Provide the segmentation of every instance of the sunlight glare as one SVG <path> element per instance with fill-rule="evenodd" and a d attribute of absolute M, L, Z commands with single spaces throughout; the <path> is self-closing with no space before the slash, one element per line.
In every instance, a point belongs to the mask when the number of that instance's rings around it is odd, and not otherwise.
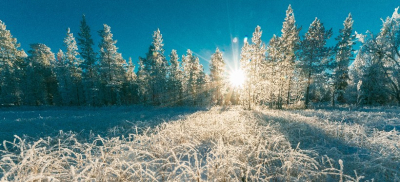
<path fill-rule="evenodd" d="M 238 69 L 240 70 L 235 70 L 230 73 L 229 78 L 230 82 L 233 87 L 241 87 L 245 81 L 245 76 L 242 70 Z"/>

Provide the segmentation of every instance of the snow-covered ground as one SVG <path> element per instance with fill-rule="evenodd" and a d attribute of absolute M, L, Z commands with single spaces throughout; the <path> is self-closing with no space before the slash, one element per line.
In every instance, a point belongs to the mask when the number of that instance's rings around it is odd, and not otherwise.
<path fill-rule="evenodd" d="M 377 108 L 357 110 L 342 109 L 318 110 L 278 110 L 258 109 L 250 111 L 237 107 L 225 108 L 215 107 L 210 109 L 188 108 L 156 108 L 135 106 L 131 107 L 87 108 L 35 108 L 1 109 L 0 114 L 0 139 L 11 141 L 1 143 L 0 175 L 3 181 L 30 181 L 42 179 L 68 181 L 150 181 L 189 181 L 193 180 L 220 181 L 347 181 L 400 181 L 400 108 Z M 21 136 L 14 139 L 13 135 Z"/>

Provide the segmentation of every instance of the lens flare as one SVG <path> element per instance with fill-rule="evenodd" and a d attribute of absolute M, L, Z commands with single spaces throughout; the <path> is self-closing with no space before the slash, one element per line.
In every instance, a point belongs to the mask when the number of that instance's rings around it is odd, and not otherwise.
<path fill-rule="evenodd" d="M 234 37 L 232 41 L 233 43 L 237 43 L 238 42 L 238 38 L 236 37 Z"/>

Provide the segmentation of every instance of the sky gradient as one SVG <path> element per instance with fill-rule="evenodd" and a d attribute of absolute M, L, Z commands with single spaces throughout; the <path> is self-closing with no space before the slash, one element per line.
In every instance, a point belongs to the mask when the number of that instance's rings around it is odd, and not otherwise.
<path fill-rule="evenodd" d="M 209 72 L 208 67 L 210 56 L 218 46 L 223 52 L 227 63 L 232 65 L 235 60 L 237 61 L 243 41 L 246 36 L 250 38 L 256 26 L 260 25 L 263 31 L 262 39 L 267 43 L 274 33 L 279 36 L 287 7 L 290 3 L 294 11 L 296 21 L 298 25 L 303 27 L 302 36 L 316 16 L 323 22 L 326 28 L 333 28 L 334 36 L 330 41 L 332 45 L 348 13 L 352 13 L 354 21 L 354 30 L 362 34 L 368 30 L 377 33 L 382 25 L 380 18 L 391 16 L 395 8 L 400 6 L 400 2 L 392 0 L 306 0 L 298 1 L 278 0 L 274 1 L 262 0 L 174 0 L 89 0 L 0 0 L 0 18 L 18 41 L 26 52 L 30 49 L 28 44 L 37 43 L 43 43 L 50 47 L 55 54 L 60 49 L 66 50 L 62 43 L 68 26 L 76 38 L 79 29 L 80 22 L 84 13 L 91 30 L 92 37 L 95 41 L 94 50 L 98 51 L 99 36 L 97 31 L 101 29 L 103 24 L 108 24 L 117 42 L 117 46 L 125 59 L 131 57 L 136 64 L 139 56 L 144 57 L 152 40 L 153 31 L 160 29 L 164 39 L 165 56 L 168 56 L 172 49 L 177 49 L 179 56 L 186 54 L 186 50 L 190 49 L 198 56 L 206 71 Z M 237 42 L 233 41 L 236 36 Z"/>

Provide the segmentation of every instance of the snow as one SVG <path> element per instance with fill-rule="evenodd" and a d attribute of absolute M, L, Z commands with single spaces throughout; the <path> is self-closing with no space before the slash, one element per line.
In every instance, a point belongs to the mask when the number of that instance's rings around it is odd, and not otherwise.
<path fill-rule="evenodd" d="M 160 108 L 136 106 L 122 107 L 87 108 L 81 107 L 42 107 L 4 108 L 0 110 L 0 125 L 1 137 L 11 142 L 3 142 L 0 151 L 0 173 L 1 181 L 53 180 L 68 181 L 147 181 L 151 180 L 182 181 L 200 180 L 213 181 L 238 181 L 244 179 L 251 181 L 264 180 L 271 181 L 358 181 L 362 180 L 377 181 L 398 181 L 400 173 L 400 109 L 396 107 L 386 108 L 381 107 L 358 109 L 348 108 L 304 110 L 273 110 L 258 108 L 251 110 L 244 110 L 240 107 L 186 108 Z M 11 135 L 17 135 L 14 140 Z"/>

